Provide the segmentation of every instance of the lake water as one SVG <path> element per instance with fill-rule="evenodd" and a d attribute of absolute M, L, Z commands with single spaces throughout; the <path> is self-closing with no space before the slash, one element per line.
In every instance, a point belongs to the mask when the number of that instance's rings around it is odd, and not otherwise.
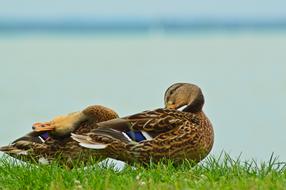
<path fill-rule="evenodd" d="M 215 134 L 215 142 L 212 153 L 218 155 L 223 149 L 235 157 L 242 153 L 242 158 L 253 158 L 259 160 L 268 160 L 273 151 L 282 160 L 286 160 L 285 144 L 286 122 L 285 100 L 286 94 L 286 32 L 240 32 L 194 33 L 167 34 L 158 32 L 139 34 L 94 34 L 80 35 L 50 34 L 0 35 L 0 102 L 1 108 L 0 145 L 4 145 L 29 131 L 33 122 L 46 121 L 58 115 L 79 110 L 89 105 L 96 104 L 101 104 L 114 109 L 122 116 L 163 106 L 163 95 L 168 86 L 176 82 L 188 82 L 198 84 L 203 90 L 206 100 L 204 110 L 213 123 Z"/>

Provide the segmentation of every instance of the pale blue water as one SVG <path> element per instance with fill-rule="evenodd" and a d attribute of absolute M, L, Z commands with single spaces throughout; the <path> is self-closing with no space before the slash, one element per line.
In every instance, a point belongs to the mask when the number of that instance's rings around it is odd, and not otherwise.
<path fill-rule="evenodd" d="M 0 145 L 4 145 L 29 131 L 33 122 L 46 121 L 58 115 L 79 110 L 91 104 L 100 104 L 113 108 L 122 116 L 163 106 L 163 94 L 168 86 L 176 82 L 189 82 L 197 84 L 202 88 L 206 98 L 205 111 L 213 123 L 215 131 L 215 143 L 212 153 L 217 155 L 223 150 L 230 152 L 234 157 L 242 153 L 244 158 L 254 158 L 260 160 L 267 160 L 273 151 L 282 160 L 286 160 L 285 144 L 286 122 L 285 102 L 286 92 L 286 32 L 274 32 L 270 33 L 252 32 L 239 33 L 169 34 L 156 32 L 143 34 L 117 34 L 71 35 L 58 34 L 48 35 L 0 35 L 0 102 L 1 108 Z"/>

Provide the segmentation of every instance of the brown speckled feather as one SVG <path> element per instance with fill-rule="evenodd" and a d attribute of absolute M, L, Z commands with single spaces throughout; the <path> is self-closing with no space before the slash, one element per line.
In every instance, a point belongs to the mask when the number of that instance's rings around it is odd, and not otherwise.
<path fill-rule="evenodd" d="M 151 157 L 153 161 L 158 161 L 162 158 L 169 158 L 176 162 L 179 162 L 185 159 L 188 159 L 197 162 L 204 158 L 210 151 L 212 147 L 213 143 L 213 132 L 211 124 L 204 114 L 203 112 L 195 114 L 184 112 L 178 112 L 178 111 L 173 113 L 176 114 L 176 119 L 182 119 L 177 123 L 173 123 L 173 125 L 177 125 L 175 128 L 169 131 L 162 133 L 154 138 L 153 140 L 143 141 L 136 145 L 130 147 L 130 152 L 133 153 L 135 158 L 144 162 L 148 162 L 150 157 Z"/>

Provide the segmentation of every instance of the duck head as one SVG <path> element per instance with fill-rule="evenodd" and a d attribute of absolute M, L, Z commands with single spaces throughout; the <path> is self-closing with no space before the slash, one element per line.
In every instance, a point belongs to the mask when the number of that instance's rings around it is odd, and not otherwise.
<path fill-rule="evenodd" d="M 169 109 L 179 109 L 185 106 L 185 107 L 182 111 L 195 113 L 201 111 L 204 104 L 204 97 L 200 88 L 197 86 L 193 84 L 187 83 L 175 83 L 166 90 L 164 98 L 165 103 L 165 107 Z"/>
<path fill-rule="evenodd" d="M 81 122 L 88 121 L 91 123 L 96 123 L 118 118 L 118 117 L 117 113 L 113 111 L 113 110 L 103 106 L 99 105 L 92 105 L 94 106 L 90 106 L 79 112 L 77 112 L 71 113 L 65 116 L 59 116 L 55 118 L 51 121 L 42 123 L 37 123 L 33 124 L 32 129 L 37 132 L 47 131 L 48 132 L 52 135 L 57 136 L 64 136 L 68 135 L 79 127 Z"/>
<path fill-rule="evenodd" d="M 84 118 L 86 118 L 86 116 L 80 112 L 74 112 L 76 113 L 71 113 L 65 116 L 59 116 L 48 122 L 40 123 L 34 123 L 32 127 L 33 130 L 37 132 L 48 132 L 53 135 L 58 136 L 64 136 L 69 134 L 75 130 L 79 125 L 79 122 L 83 121 Z"/>

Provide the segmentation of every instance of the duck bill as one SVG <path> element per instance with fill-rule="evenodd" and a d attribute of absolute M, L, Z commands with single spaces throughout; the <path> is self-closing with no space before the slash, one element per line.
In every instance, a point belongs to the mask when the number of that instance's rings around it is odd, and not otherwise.
<path fill-rule="evenodd" d="M 54 127 L 49 124 L 51 123 L 35 123 L 34 125 L 33 123 L 32 129 L 37 132 L 48 131 L 50 131 L 54 130 Z"/>

